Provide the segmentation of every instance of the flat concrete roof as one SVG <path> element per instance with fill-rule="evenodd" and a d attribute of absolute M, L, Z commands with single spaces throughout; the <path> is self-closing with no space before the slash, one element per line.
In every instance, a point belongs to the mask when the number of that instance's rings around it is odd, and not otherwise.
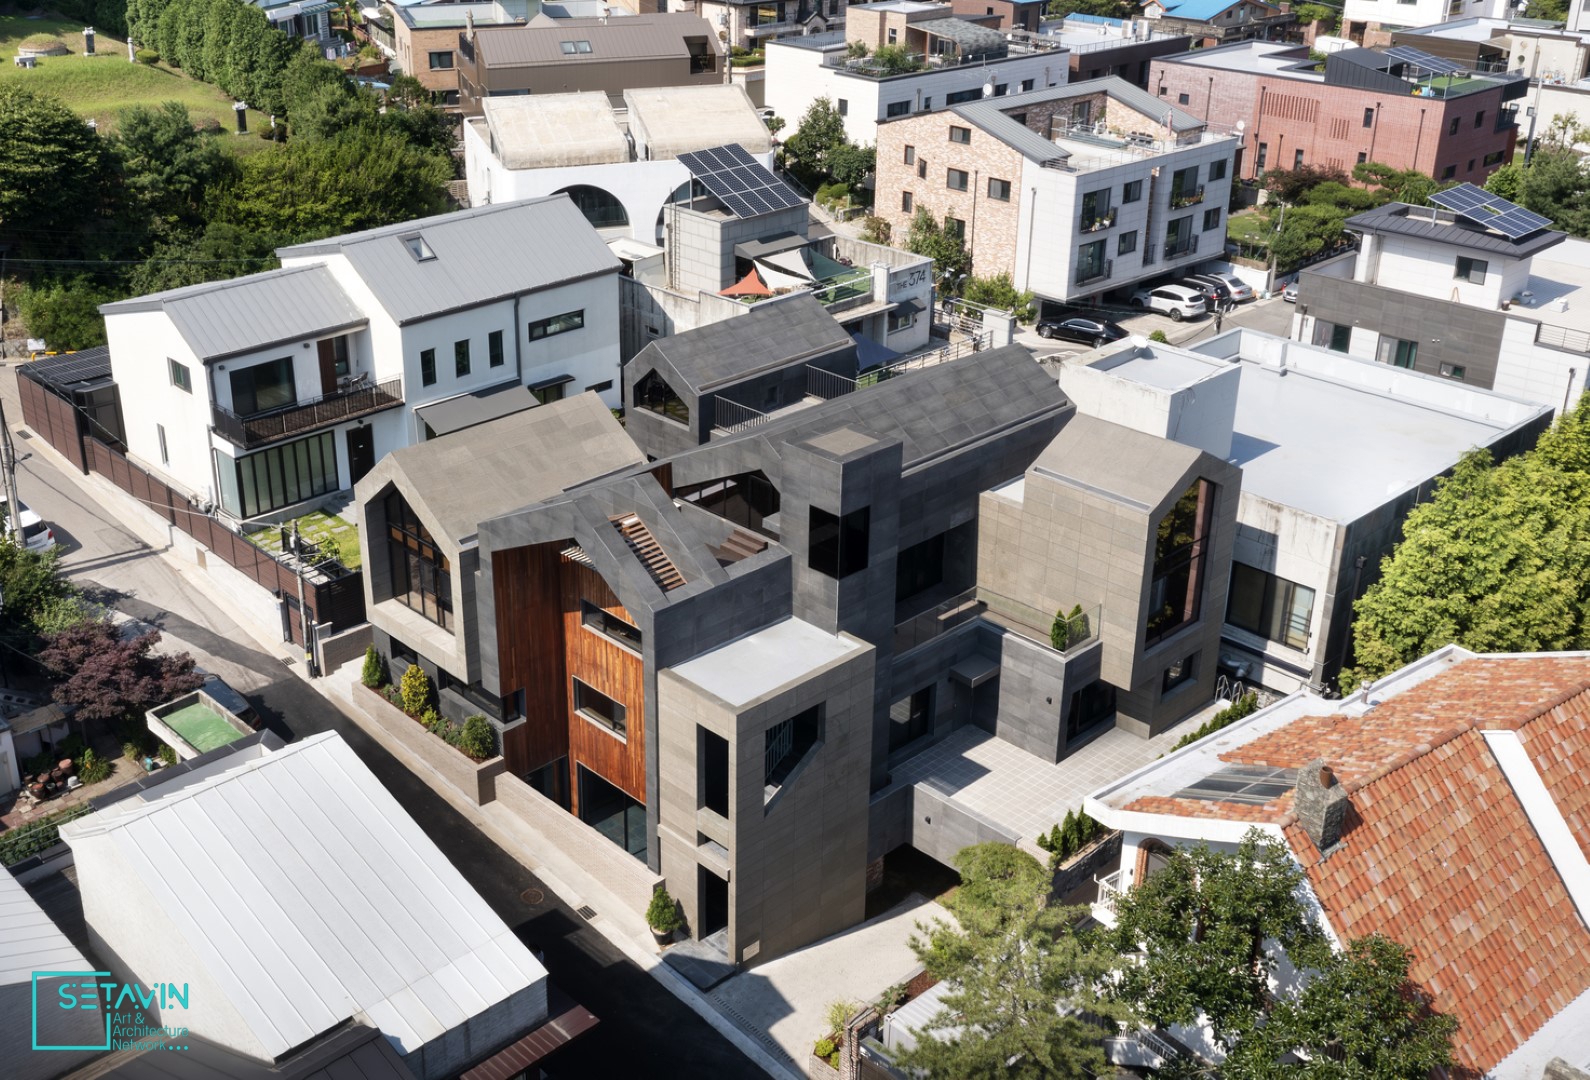
<path fill-rule="evenodd" d="M 1165 58 L 1162 62 L 1182 64 L 1257 74 L 1279 74 L 1314 82 L 1324 82 L 1324 75 L 1307 68 L 1298 71 L 1297 64 L 1306 63 L 1306 57 L 1291 55 L 1299 46 L 1287 43 L 1254 41 L 1245 42 L 1211 49 L 1198 50 Z"/>
<path fill-rule="evenodd" d="M 752 155 L 772 152 L 771 135 L 744 89 L 737 84 L 627 89 L 623 94 L 631 129 L 639 140 L 643 140 L 650 160 L 674 159 L 680 154 L 737 143 Z"/>
<path fill-rule="evenodd" d="M 1489 443 L 1514 425 L 1465 415 L 1310 373 L 1243 362 L 1230 459 L 1243 468 L 1242 492 L 1342 523 L 1350 523 L 1454 465 L 1464 452 Z"/>
<path fill-rule="evenodd" d="M 605 92 L 579 92 L 575 93 L 485 98 L 483 108 L 494 152 L 503 165 L 512 170 L 629 162 L 631 158 L 629 143 Z"/>
<path fill-rule="evenodd" d="M 1217 373 L 1206 358 L 1165 350 L 1154 352 L 1143 350 L 1124 351 L 1090 366 L 1109 371 L 1118 376 L 1141 384 L 1166 390 L 1180 390 L 1211 378 Z"/>
<path fill-rule="evenodd" d="M 677 675 L 737 708 L 802 678 L 816 670 L 861 648 L 857 641 L 831 634 L 803 620 L 791 618 L 743 637 L 672 668 Z"/>
<path fill-rule="evenodd" d="M 1568 238 L 1549 250 L 1535 255 L 1531 261 L 1527 290 L 1532 294 L 1527 306 L 1514 305 L 1512 311 L 1525 317 L 1539 320 L 1545 324 L 1590 332 L 1590 240 Z M 1555 310 L 1558 302 L 1565 303 L 1565 310 Z"/>

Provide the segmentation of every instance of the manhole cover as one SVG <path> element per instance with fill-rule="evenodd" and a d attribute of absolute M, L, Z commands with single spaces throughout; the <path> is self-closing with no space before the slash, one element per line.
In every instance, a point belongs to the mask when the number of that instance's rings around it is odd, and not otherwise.
<path fill-rule="evenodd" d="M 543 891 L 540 889 L 531 887 L 525 890 L 521 895 L 521 900 L 528 905 L 537 905 L 543 902 L 545 898 Z"/>

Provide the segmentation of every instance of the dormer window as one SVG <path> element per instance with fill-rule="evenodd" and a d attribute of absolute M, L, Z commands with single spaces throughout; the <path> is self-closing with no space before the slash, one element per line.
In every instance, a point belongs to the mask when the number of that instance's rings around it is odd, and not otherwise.
<path fill-rule="evenodd" d="M 437 257 L 421 234 L 411 234 L 400 238 L 407 248 L 414 259 L 419 262 L 427 261 Z"/>
<path fill-rule="evenodd" d="M 592 54 L 591 44 L 588 40 L 560 41 L 560 47 L 563 54 L 571 55 Z"/>

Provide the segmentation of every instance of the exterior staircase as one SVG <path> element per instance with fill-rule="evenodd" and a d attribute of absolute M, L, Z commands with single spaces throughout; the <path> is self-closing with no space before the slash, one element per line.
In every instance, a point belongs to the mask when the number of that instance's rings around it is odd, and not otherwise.
<path fill-rule="evenodd" d="M 685 579 L 646 526 L 637 515 L 629 514 L 610 518 L 632 551 L 645 567 L 652 578 L 666 593 L 685 584 Z"/>

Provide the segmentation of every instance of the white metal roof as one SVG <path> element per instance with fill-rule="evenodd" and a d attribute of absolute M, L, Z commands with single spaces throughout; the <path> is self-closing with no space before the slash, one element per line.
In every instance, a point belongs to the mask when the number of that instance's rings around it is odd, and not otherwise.
<path fill-rule="evenodd" d="M 93 971 L 93 967 L 10 873 L 0 869 L 0 986 L 30 983 L 34 971 Z"/>
<path fill-rule="evenodd" d="M 125 802 L 62 827 L 62 836 L 73 846 L 114 843 L 138 880 L 121 883 L 127 905 L 158 910 L 179 934 L 267 1052 L 276 1058 L 353 1016 L 375 1025 L 404 1053 L 412 1052 L 545 976 L 544 969 L 338 735 L 328 731 L 160 798 Z"/>

